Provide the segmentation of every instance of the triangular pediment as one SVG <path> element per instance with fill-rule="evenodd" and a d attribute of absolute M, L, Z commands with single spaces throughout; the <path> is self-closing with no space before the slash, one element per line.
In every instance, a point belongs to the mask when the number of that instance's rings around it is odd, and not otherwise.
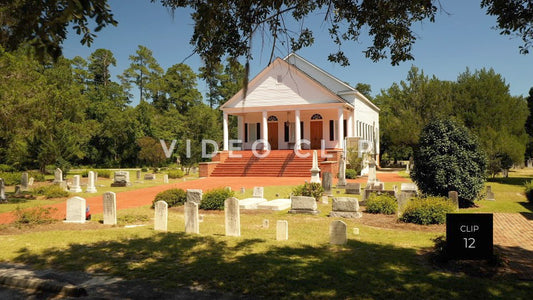
<path fill-rule="evenodd" d="M 222 111 L 226 108 L 244 108 L 282 106 L 307 105 L 334 103 L 346 103 L 343 99 L 328 89 L 319 82 L 309 76 L 294 66 L 279 58 L 277 59 L 250 81 L 245 99 L 243 90 L 240 91 L 225 104 L 221 107 Z"/>

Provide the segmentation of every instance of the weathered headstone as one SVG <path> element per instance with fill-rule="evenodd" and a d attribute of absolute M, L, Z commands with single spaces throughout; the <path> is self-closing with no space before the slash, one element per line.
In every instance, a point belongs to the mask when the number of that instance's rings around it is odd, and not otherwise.
<path fill-rule="evenodd" d="M 407 191 L 416 193 L 418 192 L 418 188 L 416 184 L 414 183 L 402 183 L 401 182 L 400 191 Z"/>
<path fill-rule="evenodd" d="M 163 182 L 165 183 L 169 183 L 169 179 L 168 174 L 164 174 L 163 177 Z"/>
<path fill-rule="evenodd" d="M 141 180 L 141 170 L 136 170 L 136 180 Z"/>
<path fill-rule="evenodd" d="M 80 175 L 74 175 L 73 178 L 73 183 L 71 187 L 70 188 L 70 192 L 77 193 L 82 192 L 81 186 L 80 183 Z"/>
<path fill-rule="evenodd" d="M 88 182 L 86 192 L 89 193 L 96 193 L 97 191 L 95 185 L 95 175 L 93 171 L 89 171 L 88 174 Z"/>
<path fill-rule="evenodd" d="M 154 180 L 156 179 L 156 175 L 154 174 L 148 173 L 144 175 L 144 180 Z"/>
<path fill-rule="evenodd" d="M 262 226 L 262 228 L 266 228 L 265 229 L 269 228 L 269 220 L 267 219 L 263 219 Z"/>
<path fill-rule="evenodd" d="M 29 173 L 26 172 L 22 173 L 20 189 L 22 190 L 20 191 L 27 191 L 29 189 L 28 184 L 28 174 Z"/>
<path fill-rule="evenodd" d="M 61 169 L 60 168 L 56 168 L 54 172 L 54 179 L 53 183 L 59 183 L 63 182 L 63 173 Z"/>
<path fill-rule="evenodd" d="M 188 202 L 194 202 L 198 204 L 199 204 L 202 202 L 202 198 L 203 194 L 201 189 L 187 189 L 186 194 L 187 203 Z"/>
<path fill-rule="evenodd" d="M 154 221 L 154 230 L 161 231 L 167 231 L 168 215 L 168 204 L 164 201 L 157 201 L 154 206 L 155 210 Z"/>
<path fill-rule="evenodd" d="M 384 182 L 382 182 L 375 180 L 377 181 L 375 181 L 371 184 L 369 185 L 371 190 L 379 191 L 383 191 L 384 189 Z"/>
<path fill-rule="evenodd" d="M 356 218 L 362 217 L 362 212 L 361 214 L 359 204 L 357 198 L 343 197 L 336 197 L 338 198 L 333 198 L 332 203 L 332 210 L 329 215 L 331 217 Z"/>
<path fill-rule="evenodd" d="M 20 195 L 21 193 L 21 187 L 20 185 L 16 185 L 15 188 L 15 195 Z"/>
<path fill-rule="evenodd" d="M 113 192 L 105 192 L 103 195 L 103 224 L 106 225 L 116 225 L 117 223 L 117 217 L 116 198 L 116 194 Z"/>
<path fill-rule="evenodd" d="M 224 204 L 225 218 L 225 232 L 226 236 L 241 236 L 240 229 L 240 216 L 239 199 L 232 197 L 225 200 Z"/>
<path fill-rule="evenodd" d="M 416 193 L 412 191 L 401 191 L 399 194 L 397 199 L 398 205 L 397 213 L 399 217 L 403 212 L 405 207 L 411 198 L 416 197 Z"/>
<path fill-rule="evenodd" d="M 264 193 L 264 188 L 262 187 L 254 187 L 253 189 L 253 193 L 252 198 L 265 198 L 263 197 Z"/>
<path fill-rule="evenodd" d="M 367 185 L 368 184 L 372 184 L 377 181 L 376 172 L 376 162 L 372 159 L 370 159 L 368 166 L 369 166 L 368 177 Z"/>
<path fill-rule="evenodd" d="M 115 171 L 114 174 L 113 182 L 111 185 L 111 187 L 124 187 L 129 186 L 131 185 L 129 175 L 130 175 L 129 171 Z"/>
<path fill-rule="evenodd" d="M 346 194 L 357 194 L 357 195 L 361 194 L 361 188 L 360 183 L 347 183 L 345 187 L 346 190 L 345 191 Z"/>
<path fill-rule="evenodd" d="M 491 189 L 491 186 L 486 186 L 486 200 L 493 201 L 495 200 L 495 198 L 494 194 Z"/>
<path fill-rule="evenodd" d="M 359 235 L 360 233 L 360 232 L 359 228 L 355 228 L 357 227 L 353 228 L 353 234 L 355 235 Z"/>
<path fill-rule="evenodd" d="M 333 177 L 331 173 L 329 172 L 323 172 L 322 177 L 322 186 L 324 189 L 324 193 L 327 195 L 332 195 L 332 191 Z"/>
<path fill-rule="evenodd" d="M 192 202 L 186 202 L 184 205 L 185 230 L 185 233 L 190 233 L 199 234 L 199 220 L 198 207 L 198 203 Z"/>
<path fill-rule="evenodd" d="M 86 219 L 86 200 L 83 198 L 75 196 L 67 200 L 66 205 L 66 218 L 65 222 L 74 223 L 85 223 Z"/>
<path fill-rule="evenodd" d="M 322 204 L 328 204 L 329 202 L 329 197 L 324 195 L 321 197 L 321 200 Z"/>
<path fill-rule="evenodd" d="M 28 181 L 28 186 L 33 186 L 34 182 L 34 177 L 30 177 Z"/>
<path fill-rule="evenodd" d="M 7 203 L 7 199 L 5 195 L 5 183 L 3 178 L 0 178 L 0 203 Z"/>
<path fill-rule="evenodd" d="M 337 188 L 343 188 L 346 184 L 346 179 L 345 175 L 346 169 L 346 162 L 344 156 L 345 155 L 341 155 L 339 163 L 339 176 L 337 184 Z"/>
<path fill-rule="evenodd" d="M 410 163 L 409 160 L 406 164 L 406 167 L 405 172 L 408 174 L 410 174 Z"/>
<path fill-rule="evenodd" d="M 459 209 L 459 203 L 458 192 L 456 191 L 449 191 L 448 194 L 448 198 L 453 202 L 456 209 Z"/>
<path fill-rule="evenodd" d="M 336 220 L 330 223 L 330 244 L 340 245 L 348 243 L 347 242 L 347 226 L 345 222 L 338 220 Z"/>
<path fill-rule="evenodd" d="M 319 212 L 317 209 L 317 205 L 316 201 L 314 197 L 300 196 L 291 196 L 291 210 L 289 210 L 289 213 L 298 214 L 298 213 L 307 214 L 318 214 Z"/>
<path fill-rule="evenodd" d="M 310 183 L 321 183 L 320 176 L 320 170 L 318 166 L 318 161 L 317 150 L 313 150 L 313 153 L 312 168 L 310 169 L 311 175 Z"/>
<path fill-rule="evenodd" d="M 245 188 L 243 187 L 240 188 L 240 193 L 243 194 L 246 192 Z"/>
<path fill-rule="evenodd" d="M 286 220 L 278 220 L 276 224 L 276 240 L 288 240 L 288 221 Z"/>

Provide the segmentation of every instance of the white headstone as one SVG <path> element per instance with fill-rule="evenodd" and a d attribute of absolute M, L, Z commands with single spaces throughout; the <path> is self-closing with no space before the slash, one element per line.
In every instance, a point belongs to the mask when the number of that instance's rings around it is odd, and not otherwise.
<path fill-rule="evenodd" d="M 343 221 L 337 220 L 333 221 L 330 225 L 330 244 L 342 245 L 347 243 L 347 225 Z"/>
<path fill-rule="evenodd" d="M 97 191 L 95 185 L 95 175 L 93 171 L 89 171 L 88 174 L 88 182 L 86 192 L 89 193 L 96 193 Z"/>
<path fill-rule="evenodd" d="M 368 178 L 367 185 L 370 184 L 374 184 L 372 183 L 376 182 L 376 162 L 372 159 L 370 159 L 369 165 Z"/>
<path fill-rule="evenodd" d="M 269 228 L 269 220 L 267 219 L 263 219 L 262 227 L 265 228 Z"/>
<path fill-rule="evenodd" d="M 67 200 L 66 205 L 66 218 L 65 222 L 74 223 L 85 223 L 86 219 L 86 200 L 83 198 L 75 196 Z"/>
<path fill-rule="evenodd" d="M 199 222 L 198 207 L 198 203 L 192 202 L 186 202 L 184 205 L 184 209 L 185 229 L 185 233 L 190 233 L 199 234 Z"/>
<path fill-rule="evenodd" d="M 163 182 L 165 183 L 169 183 L 169 179 L 168 174 L 164 174 L 163 177 Z"/>
<path fill-rule="evenodd" d="M 106 225 L 116 225 L 117 223 L 117 217 L 116 198 L 116 194 L 113 192 L 107 192 L 103 194 L 103 224 Z"/>
<path fill-rule="evenodd" d="M 28 181 L 28 186 L 33 186 L 34 182 L 34 177 L 30 177 Z"/>
<path fill-rule="evenodd" d="M 339 176 L 338 180 L 337 187 L 344 187 L 346 184 L 345 172 L 346 170 L 346 162 L 343 154 L 341 156 L 339 164 Z"/>
<path fill-rule="evenodd" d="M 70 192 L 78 193 L 83 191 L 82 190 L 80 184 L 80 175 L 74 175 L 73 178 L 73 183 L 71 187 L 70 188 Z"/>
<path fill-rule="evenodd" d="M 318 166 L 318 161 L 317 150 L 313 150 L 313 157 L 312 168 L 310 169 L 311 173 L 311 177 L 310 182 L 313 183 L 321 183 L 320 176 L 320 170 Z"/>
<path fill-rule="evenodd" d="M 276 224 L 276 240 L 288 240 L 288 221 L 284 220 L 278 220 Z"/>
<path fill-rule="evenodd" d="M 0 202 L 7 202 L 7 199 L 5 195 L 5 183 L 3 178 L 0 178 Z"/>
<path fill-rule="evenodd" d="M 400 190 L 401 191 L 408 191 L 417 192 L 418 190 L 418 189 L 415 183 L 401 183 Z"/>
<path fill-rule="evenodd" d="M 167 231 L 168 215 L 168 204 L 164 201 L 157 201 L 154 206 L 155 210 L 154 221 L 154 230 L 161 231 Z"/>
<path fill-rule="evenodd" d="M 121 187 L 130 186 L 131 184 L 130 179 L 130 175 L 129 171 L 115 171 L 114 174 L 113 179 L 113 183 L 110 185 L 113 187 Z M 96 183 L 96 179 L 95 177 L 95 181 Z"/>
<path fill-rule="evenodd" d="M 252 197 L 255 198 L 264 198 L 264 188 L 262 187 L 254 187 L 253 189 L 253 193 Z"/>
<path fill-rule="evenodd" d="M 225 200 L 224 204 L 225 218 L 225 230 L 226 236 L 240 236 L 240 216 L 239 199 L 232 197 Z"/>
<path fill-rule="evenodd" d="M 54 179 L 53 183 L 59 183 L 63 182 L 63 174 L 61 169 L 60 168 L 56 168 L 54 172 Z"/>
<path fill-rule="evenodd" d="M 198 204 L 200 204 L 202 200 L 203 194 L 203 193 L 201 189 L 187 189 L 186 194 L 186 201 L 189 202 L 194 202 Z"/>

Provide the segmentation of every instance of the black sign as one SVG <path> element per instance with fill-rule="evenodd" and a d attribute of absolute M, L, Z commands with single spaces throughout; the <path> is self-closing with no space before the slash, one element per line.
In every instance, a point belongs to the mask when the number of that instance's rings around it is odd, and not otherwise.
<path fill-rule="evenodd" d="M 449 259 L 462 259 L 475 260 L 490 259 L 493 255 L 493 214 L 447 214 L 446 219 L 446 231 L 447 251 Z"/>

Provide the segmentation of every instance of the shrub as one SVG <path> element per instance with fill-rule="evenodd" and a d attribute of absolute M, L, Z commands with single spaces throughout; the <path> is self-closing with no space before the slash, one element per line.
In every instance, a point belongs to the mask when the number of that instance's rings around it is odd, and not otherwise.
<path fill-rule="evenodd" d="M 358 175 L 357 171 L 353 169 L 346 169 L 345 172 L 345 178 L 348 179 L 356 179 Z"/>
<path fill-rule="evenodd" d="M 183 171 L 179 169 L 175 169 L 177 170 L 171 170 L 167 172 L 169 178 L 173 179 L 182 178 L 184 175 Z"/>
<path fill-rule="evenodd" d="M 401 217 L 401 221 L 409 223 L 413 223 L 422 225 L 435 224 L 443 224 L 446 220 L 446 214 L 456 211 L 452 202 L 445 198 L 439 197 L 428 197 L 426 198 L 415 198 L 408 202 Z"/>
<path fill-rule="evenodd" d="M 307 183 L 307 182 L 302 185 L 297 186 L 293 189 L 292 194 L 296 196 L 304 196 L 313 197 L 318 201 L 322 195 L 324 191 L 323 186 L 319 183 Z"/>
<path fill-rule="evenodd" d="M 234 191 L 231 191 L 224 188 L 219 188 L 208 191 L 202 196 L 202 201 L 199 208 L 206 210 L 224 210 L 224 202 L 226 199 L 234 196 Z"/>
<path fill-rule="evenodd" d="M 98 177 L 107 178 L 111 178 L 112 174 L 112 171 L 110 170 L 104 169 L 96 170 L 92 169 L 94 170 L 86 170 L 82 171 L 81 176 L 84 177 L 88 177 L 88 172 L 91 171 L 98 173 Z"/>
<path fill-rule="evenodd" d="M 43 186 L 33 189 L 33 192 L 38 195 L 44 195 L 47 199 L 56 198 L 67 197 L 69 196 L 69 192 L 64 190 L 58 185 L 49 185 L 47 186 Z"/>
<path fill-rule="evenodd" d="M 15 170 L 15 168 L 9 165 L 4 164 L 0 164 L 0 172 L 14 172 Z"/>
<path fill-rule="evenodd" d="M 529 202 L 533 203 L 533 181 L 529 181 L 524 184 L 526 197 Z"/>
<path fill-rule="evenodd" d="M 146 172 L 149 170 L 145 167 L 143 167 L 142 169 L 141 167 L 141 172 Z"/>
<path fill-rule="evenodd" d="M 11 186 L 13 185 L 17 185 L 21 183 L 21 179 L 22 173 L 20 172 L 0 172 L 0 178 L 3 178 L 5 183 L 5 185 Z"/>
<path fill-rule="evenodd" d="M 44 182 L 45 180 L 45 175 L 43 173 L 36 171 L 29 171 L 28 173 L 29 177 L 33 177 L 35 182 Z"/>
<path fill-rule="evenodd" d="M 397 201 L 395 197 L 389 194 L 385 194 L 377 195 L 376 193 L 372 193 L 366 201 L 366 212 L 373 213 L 385 214 L 389 215 L 397 213 Z"/>
<path fill-rule="evenodd" d="M 45 207 L 36 207 L 27 209 L 23 209 L 19 207 L 17 207 L 14 212 L 15 218 L 15 223 L 20 225 L 22 224 L 29 225 L 33 225 L 51 223 L 56 220 L 52 218 L 52 212 L 57 211 L 57 208 Z"/>
<path fill-rule="evenodd" d="M 463 206 L 467 206 L 477 199 L 484 187 L 486 164 L 486 159 L 475 137 L 467 131 L 467 129 L 449 120 L 437 120 L 429 123 L 423 130 L 420 136 L 418 148 L 414 151 L 414 168 L 410 174 L 412 179 L 425 194 L 436 196 L 447 197 L 449 191 L 457 191 L 460 196 Z"/>
<path fill-rule="evenodd" d="M 183 205 L 186 201 L 186 192 L 182 189 L 170 189 L 165 191 L 158 193 L 153 201 L 152 206 L 153 209 L 154 207 L 156 202 L 159 201 L 165 201 L 168 205 L 169 208 L 173 206 L 178 206 Z"/>

